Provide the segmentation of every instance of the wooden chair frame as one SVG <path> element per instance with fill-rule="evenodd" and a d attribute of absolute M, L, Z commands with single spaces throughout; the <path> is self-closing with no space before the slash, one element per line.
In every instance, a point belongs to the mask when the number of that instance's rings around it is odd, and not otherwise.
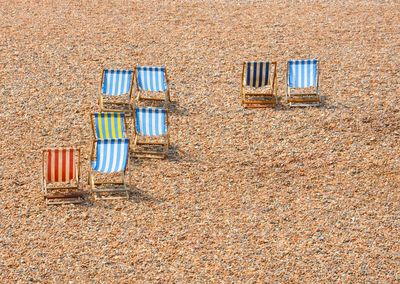
<path fill-rule="evenodd" d="M 269 68 L 270 68 L 269 72 L 272 76 L 268 77 L 268 86 L 271 86 L 264 93 L 260 93 L 246 92 L 245 87 L 245 74 L 247 62 L 243 62 L 242 73 L 241 86 L 241 90 L 242 106 L 245 108 L 256 108 L 275 107 L 277 103 L 277 62 L 269 62 L 270 64 Z"/>
<path fill-rule="evenodd" d="M 99 139 L 96 136 L 96 132 L 94 118 L 94 114 L 96 113 L 92 112 L 90 115 L 91 123 L 92 133 L 93 135 L 93 139 Z M 124 121 L 125 133 L 124 137 L 120 137 L 123 138 L 128 138 L 128 133 L 127 135 L 128 130 L 127 126 L 126 117 L 124 117 Z M 110 111 L 105 111 L 108 112 Z"/>
<path fill-rule="evenodd" d="M 301 91 L 305 88 L 289 88 L 289 61 L 287 62 L 286 83 L 286 100 L 289 105 L 294 107 L 321 106 L 321 98 L 319 94 L 319 75 L 320 71 L 319 62 L 318 60 L 316 64 L 317 79 L 317 83 L 313 90 L 309 91 Z M 298 92 L 295 91 L 298 90 Z"/>
<path fill-rule="evenodd" d="M 167 110 L 165 110 L 166 114 L 167 132 L 164 136 L 158 136 L 155 138 L 144 136 L 138 133 L 136 126 L 136 106 L 133 110 L 133 123 L 134 135 L 134 139 L 132 147 L 132 151 L 135 157 L 140 158 L 154 158 L 163 159 L 167 158 L 169 150 L 170 142 L 170 121 L 169 114 Z M 142 147 L 148 148 L 161 147 L 163 151 L 149 150 L 141 150 Z M 165 140 L 161 142 L 154 142 L 148 140 L 159 139 Z"/>
<path fill-rule="evenodd" d="M 137 103 L 140 103 L 141 101 L 146 102 L 146 101 L 159 103 L 160 102 L 164 102 L 163 107 L 166 108 L 168 107 L 169 103 L 171 103 L 170 96 L 170 86 L 166 68 L 164 69 L 166 82 L 167 86 L 167 90 L 162 92 L 161 91 L 153 92 L 151 93 L 160 93 L 164 94 L 165 98 L 161 98 L 155 97 L 156 98 L 145 97 L 141 95 L 146 91 L 143 91 L 139 90 L 138 81 L 137 77 L 138 75 L 137 67 L 135 67 L 134 76 L 134 80 L 135 90 L 136 94 L 134 96 Z M 134 109 L 131 111 L 134 112 Z"/>
<path fill-rule="evenodd" d="M 53 150 L 52 148 L 42 149 L 42 190 L 46 204 L 47 205 L 55 205 L 77 203 L 83 203 L 84 192 L 80 190 L 80 148 L 65 147 L 64 149 L 70 149 L 74 150 L 74 156 L 77 158 L 75 164 L 75 177 L 73 181 L 71 180 L 68 185 L 59 186 L 53 185 L 48 185 L 47 174 L 47 164 L 48 162 L 46 156 L 49 150 Z M 61 147 L 56 149 L 62 149 Z"/>
<path fill-rule="evenodd" d="M 95 200 L 124 199 L 129 199 L 129 189 L 127 185 L 127 179 L 129 180 L 129 176 L 128 179 L 127 176 L 129 165 L 129 149 L 128 154 L 127 161 L 125 169 L 121 173 L 121 181 L 111 182 L 95 182 L 95 175 L 96 171 L 92 167 L 92 161 L 96 161 L 96 142 L 101 139 L 94 139 L 92 142 L 91 151 L 90 162 L 89 160 L 90 165 L 88 177 L 88 185 L 90 185 L 91 192 L 94 194 Z M 99 188 L 96 186 L 116 186 L 119 188 Z"/>
<path fill-rule="evenodd" d="M 132 104 L 134 99 L 132 95 L 133 90 L 133 86 L 135 75 L 135 69 L 131 71 L 133 71 L 131 80 L 130 85 L 129 94 L 128 92 L 129 98 L 129 102 L 106 102 L 104 101 L 104 97 L 108 97 L 104 95 L 102 90 L 103 88 L 104 79 L 104 75 L 106 68 L 103 68 L 101 78 L 100 89 L 99 102 L 100 112 L 124 112 L 129 116 L 132 112 Z M 123 107 L 127 107 L 127 110 L 125 109 L 109 108 L 108 105 L 114 105 Z"/>

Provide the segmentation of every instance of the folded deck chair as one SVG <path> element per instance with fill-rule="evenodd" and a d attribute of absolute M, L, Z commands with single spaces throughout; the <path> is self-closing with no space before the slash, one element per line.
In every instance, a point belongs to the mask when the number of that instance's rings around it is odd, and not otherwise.
<path fill-rule="evenodd" d="M 168 112 L 162 108 L 151 108 L 137 107 L 134 109 L 135 115 L 135 136 L 134 140 L 133 151 L 136 157 L 162 158 L 166 158 L 168 154 L 169 143 L 168 122 Z"/>
<path fill-rule="evenodd" d="M 242 104 L 245 108 L 271 107 L 275 107 L 277 102 L 276 92 L 277 93 L 277 62 L 244 62 L 243 64 L 241 88 Z"/>
<path fill-rule="evenodd" d="M 287 72 L 287 82 L 286 97 L 288 102 L 290 106 L 316 106 L 320 105 L 321 101 L 318 88 L 319 84 L 318 63 L 317 59 L 307 59 L 305 60 L 292 60 L 288 61 Z"/>
<path fill-rule="evenodd" d="M 125 114 L 118 112 L 104 112 L 100 113 L 91 113 L 91 120 L 92 128 L 94 139 L 111 139 L 126 138 L 126 127 Z"/>
<path fill-rule="evenodd" d="M 101 86 L 101 90 L 99 100 L 100 111 L 109 111 L 114 112 L 123 111 L 129 113 L 133 110 L 131 109 L 133 78 L 134 78 L 132 70 L 123 70 L 103 69 L 102 75 Z"/>
<path fill-rule="evenodd" d="M 137 66 L 135 74 L 136 78 L 136 98 L 138 103 L 142 101 L 155 102 L 164 102 L 164 106 L 165 108 L 170 101 L 169 86 L 166 70 L 165 67 L 149 66 Z"/>
<path fill-rule="evenodd" d="M 44 198 L 47 204 L 56 204 L 79 203 L 83 201 L 84 192 L 80 191 L 79 181 L 80 179 L 80 149 L 70 148 L 53 148 L 43 150 L 42 169 L 42 190 L 44 194 Z"/>
<path fill-rule="evenodd" d="M 97 140 L 93 141 L 91 157 L 91 169 L 89 175 L 89 182 L 96 199 L 113 199 L 124 198 L 129 199 L 129 191 L 126 180 L 126 173 L 128 166 L 129 138 L 124 138 L 122 139 L 111 139 Z M 106 175 L 106 174 L 110 176 L 121 173 L 122 177 L 121 181 L 113 182 L 96 182 L 95 179 L 96 172 Z"/>

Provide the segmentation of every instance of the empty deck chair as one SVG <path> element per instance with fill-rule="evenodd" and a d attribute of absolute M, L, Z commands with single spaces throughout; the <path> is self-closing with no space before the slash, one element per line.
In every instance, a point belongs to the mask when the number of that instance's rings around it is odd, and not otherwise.
<path fill-rule="evenodd" d="M 318 59 L 307 59 L 305 60 L 292 60 L 288 61 L 287 70 L 287 82 L 286 95 L 287 101 L 290 106 L 316 106 L 320 105 L 321 101 L 319 94 L 319 80 Z"/>
<path fill-rule="evenodd" d="M 138 107 L 134 109 L 135 117 L 135 136 L 134 140 L 133 151 L 136 157 L 162 158 L 166 158 L 168 154 L 169 143 L 168 120 L 168 112 L 162 108 L 150 108 Z"/>
<path fill-rule="evenodd" d="M 47 204 L 56 204 L 79 203 L 83 201 L 84 192 L 80 190 L 79 181 L 80 183 L 80 149 L 70 148 L 54 148 L 42 150 L 42 189 L 46 203 Z"/>
<path fill-rule="evenodd" d="M 166 70 L 164 66 L 160 67 L 154 66 L 137 66 L 135 74 L 136 78 L 136 98 L 138 103 L 142 101 L 155 102 L 164 102 L 164 106 L 165 108 L 170 101 L 169 85 Z"/>
<path fill-rule="evenodd" d="M 94 139 L 111 139 L 126 138 L 126 127 L 125 114 L 120 112 L 104 112 L 100 113 L 91 113 L 91 122 Z"/>
<path fill-rule="evenodd" d="M 243 64 L 241 88 L 242 105 L 246 108 L 271 107 L 275 107 L 277 102 L 276 94 L 277 94 L 277 62 L 244 62 Z"/>
<path fill-rule="evenodd" d="M 100 111 L 117 112 L 125 112 L 129 114 L 132 110 L 131 106 L 132 100 L 133 72 L 132 70 L 125 70 L 103 69 L 102 75 L 101 86 L 101 90 L 99 100 Z"/>
<path fill-rule="evenodd" d="M 96 199 L 113 199 L 124 198 L 129 199 L 129 190 L 127 186 L 126 175 L 128 166 L 129 140 L 127 137 L 122 139 L 111 139 L 97 140 L 93 141 L 91 157 L 91 169 L 89 173 L 89 183 Z M 95 179 L 96 172 L 102 174 L 109 174 L 110 176 L 116 173 L 122 176 L 120 181 L 112 182 L 96 182 Z M 115 178 L 114 176 L 109 178 Z"/>

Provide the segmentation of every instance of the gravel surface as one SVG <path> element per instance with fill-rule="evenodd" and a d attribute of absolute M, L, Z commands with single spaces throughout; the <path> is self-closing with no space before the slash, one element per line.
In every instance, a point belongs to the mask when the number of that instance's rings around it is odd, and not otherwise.
<path fill-rule="evenodd" d="M 400 121 L 400 2 L 394 1 L 149 1 L 91 1 L 1 1 L 0 6 L 0 161 L 0 282 L 109 283 L 143 282 L 148 283 L 251 283 L 255 282 L 330 283 L 400 283 L 400 159 L 399 155 Z M 171 96 L 175 103 L 171 109 L 171 154 L 168 160 L 131 160 L 131 200 L 87 202 L 83 205 L 45 206 L 40 188 L 41 149 L 50 146 L 82 146 L 83 179 L 86 183 L 91 134 L 89 114 L 98 110 L 97 101 L 102 67 L 132 68 L 137 65 L 166 65 L 171 83 Z M 240 104 L 241 61 L 270 59 L 278 62 L 278 95 L 283 98 L 287 59 L 315 58 L 320 60 L 320 89 L 326 103 L 320 108 L 288 108 L 284 101 L 275 109 L 244 110 Z"/>

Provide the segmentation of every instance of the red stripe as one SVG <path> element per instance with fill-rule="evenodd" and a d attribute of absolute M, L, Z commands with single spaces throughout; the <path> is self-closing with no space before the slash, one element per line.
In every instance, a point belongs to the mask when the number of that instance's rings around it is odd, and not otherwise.
<path fill-rule="evenodd" d="M 51 161 L 52 157 L 51 152 L 51 150 L 48 150 L 48 156 L 47 167 L 48 165 L 47 170 L 47 181 L 51 181 L 52 166 Z"/>
<path fill-rule="evenodd" d="M 64 148 L 62 151 L 62 181 L 65 182 L 66 180 L 66 151 Z"/>
<path fill-rule="evenodd" d="M 69 180 L 73 179 L 74 177 L 75 172 L 74 155 L 74 150 L 72 149 L 70 149 L 69 156 L 70 161 L 69 168 Z"/>
<path fill-rule="evenodd" d="M 58 181 L 59 177 L 58 176 L 58 164 L 59 152 L 56 148 L 56 150 L 54 150 L 55 158 L 55 164 L 53 168 L 55 172 L 55 181 Z"/>

